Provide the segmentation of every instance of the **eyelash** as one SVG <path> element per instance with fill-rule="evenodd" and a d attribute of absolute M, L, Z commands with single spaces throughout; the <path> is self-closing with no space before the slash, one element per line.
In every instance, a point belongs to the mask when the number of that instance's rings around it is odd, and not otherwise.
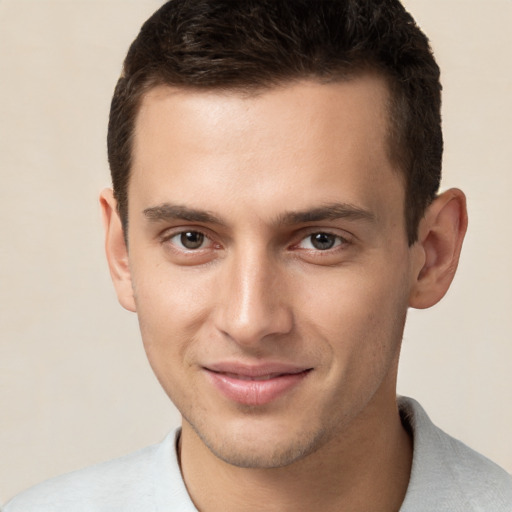
<path fill-rule="evenodd" d="M 195 249 L 191 249 L 183 246 L 179 247 L 178 243 L 171 242 L 172 240 L 178 237 L 182 237 L 187 234 L 197 234 L 203 237 L 203 241 L 210 241 L 210 243 L 214 243 L 211 237 L 202 231 L 195 229 L 190 229 L 186 230 L 182 230 L 165 235 L 161 237 L 161 242 L 164 244 L 170 243 L 169 244 L 174 247 L 178 247 L 178 251 L 192 253 L 198 252 L 205 249 L 201 247 Z"/>
<path fill-rule="evenodd" d="M 315 231 L 311 232 L 302 238 L 299 243 L 294 246 L 297 247 L 305 242 L 309 241 L 309 244 L 313 247 L 304 248 L 300 249 L 310 251 L 321 253 L 327 253 L 335 251 L 344 247 L 350 243 L 347 238 L 337 234 L 326 231 Z M 313 237 L 317 237 L 317 242 L 323 243 L 318 237 L 329 238 L 333 244 L 329 247 L 322 249 L 315 247 L 315 242 L 313 241 Z"/>
<path fill-rule="evenodd" d="M 324 230 L 311 231 L 300 238 L 299 242 L 289 246 L 292 248 L 319 253 L 331 253 L 334 251 L 342 249 L 351 244 L 351 241 L 346 237 Z M 209 247 L 186 248 L 183 244 L 183 239 L 179 242 L 173 242 L 172 240 L 178 237 L 182 238 L 185 235 L 189 234 L 200 235 L 201 239 L 201 245 L 208 240 L 211 244 L 215 244 L 211 237 L 203 231 L 196 229 L 189 229 L 171 233 L 161 237 L 161 243 L 168 243 L 174 248 L 183 253 L 199 253 L 200 251 L 209 249 Z M 324 249 L 314 247 L 313 237 L 320 235 L 333 239 L 333 245 Z M 300 245 L 309 240 L 312 247 L 300 247 Z M 221 247 L 219 243 L 218 247 Z"/>

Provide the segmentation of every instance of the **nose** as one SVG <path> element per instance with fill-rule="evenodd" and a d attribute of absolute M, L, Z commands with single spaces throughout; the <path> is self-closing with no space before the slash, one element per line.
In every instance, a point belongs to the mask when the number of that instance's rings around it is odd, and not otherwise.
<path fill-rule="evenodd" d="M 276 261 L 264 254 L 248 251 L 244 254 L 240 254 L 228 257 L 229 262 L 223 269 L 222 281 L 220 285 L 215 318 L 216 328 L 238 344 L 247 347 L 257 347 L 264 338 L 268 340 L 290 332 L 293 324 L 293 318 L 290 306 L 287 302 L 285 291 L 286 287 L 285 278 Z"/>

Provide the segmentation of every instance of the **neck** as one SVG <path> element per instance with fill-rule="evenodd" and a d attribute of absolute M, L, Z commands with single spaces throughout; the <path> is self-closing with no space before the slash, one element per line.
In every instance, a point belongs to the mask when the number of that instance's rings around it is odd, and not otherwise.
<path fill-rule="evenodd" d="M 398 511 L 405 495 L 409 479 L 412 456 L 412 442 L 402 426 L 394 396 L 383 414 L 382 404 L 369 404 L 352 423 L 342 437 L 333 438 L 314 453 L 286 467 L 268 469 L 240 468 L 227 463 L 217 457 L 208 449 L 185 420 L 183 424 L 181 443 L 181 464 L 183 476 L 189 492 L 197 508 L 202 512 L 260 511 L 265 503 L 265 510 L 278 512 L 322 510 L 326 512 L 345 510 L 353 512 L 372 510 L 389 511 Z"/>

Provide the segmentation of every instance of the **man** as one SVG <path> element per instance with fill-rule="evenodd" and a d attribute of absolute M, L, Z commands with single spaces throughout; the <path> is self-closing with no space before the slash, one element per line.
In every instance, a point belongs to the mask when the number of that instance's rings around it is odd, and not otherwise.
<path fill-rule="evenodd" d="M 315 0 L 171 0 L 149 19 L 130 49 L 112 101 L 108 143 L 114 190 L 102 192 L 107 258 L 122 307 L 137 312 L 146 353 L 160 382 L 183 416 L 182 428 L 159 445 L 118 460 L 49 481 L 12 500 L 6 512 L 22 510 L 268 511 L 511 511 L 512 481 L 503 470 L 434 427 L 416 401 L 396 397 L 396 379 L 401 340 L 408 307 L 427 308 L 439 302 L 454 277 L 467 223 L 464 193 L 454 188 L 438 195 L 442 150 L 439 71 L 425 37 L 396 0 Z"/>

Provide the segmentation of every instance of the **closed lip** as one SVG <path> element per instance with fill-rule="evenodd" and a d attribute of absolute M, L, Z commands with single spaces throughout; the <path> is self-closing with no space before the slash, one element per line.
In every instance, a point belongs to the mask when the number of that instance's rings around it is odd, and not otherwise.
<path fill-rule="evenodd" d="M 224 374 L 244 380 L 257 379 L 268 379 L 285 375 L 290 375 L 299 374 L 311 370 L 311 367 L 294 365 L 286 363 L 272 362 L 253 364 L 248 364 L 237 362 L 221 362 L 217 363 L 204 365 L 204 369 L 212 372 Z"/>
<path fill-rule="evenodd" d="M 312 369 L 307 367 L 280 363 L 245 364 L 237 362 L 221 362 L 223 363 L 210 364 L 204 367 L 205 373 L 215 389 L 230 401 L 247 406 L 262 406 L 270 403 L 287 394 L 297 387 L 308 375 Z"/>

